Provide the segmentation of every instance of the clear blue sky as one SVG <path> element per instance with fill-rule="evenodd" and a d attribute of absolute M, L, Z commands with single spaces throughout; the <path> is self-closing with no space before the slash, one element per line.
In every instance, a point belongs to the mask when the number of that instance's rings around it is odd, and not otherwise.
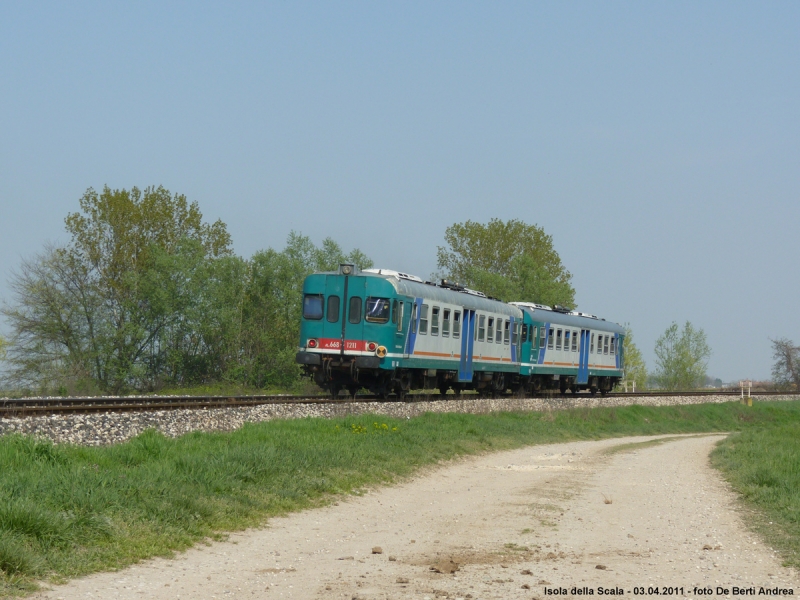
<path fill-rule="evenodd" d="M 282 248 L 291 229 L 319 241 L 330 235 L 346 248 L 359 247 L 380 265 L 426 276 L 436 269 L 436 250 L 448 225 L 467 220 L 518 219 L 544 227 L 574 278 L 579 308 L 630 325 L 650 367 L 655 339 L 675 320 L 704 328 L 713 351 L 708 372 L 725 380 L 769 377 L 772 362 L 769 337 L 787 336 L 800 344 L 800 235 L 800 2 L 401 2 L 323 3 L 79 2 L 3 2 L 0 7 L 0 297 L 9 300 L 8 275 L 20 262 L 50 242 L 67 242 L 62 223 L 86 188 L 160 185 L 198 201 L 207 220 L 221 219 L 229 226 L 237 253 L 246 256 L 266 247 Z"/>

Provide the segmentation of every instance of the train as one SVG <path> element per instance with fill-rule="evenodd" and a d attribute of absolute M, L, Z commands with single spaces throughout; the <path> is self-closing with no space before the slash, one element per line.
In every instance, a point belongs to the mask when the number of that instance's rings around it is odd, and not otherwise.
<path fill-rule="evenodd" d="M 354 396 L 362 388 L 382 398 L 404 400 L 411 390 L 438 390 L 442 395 L 472 390 L 481 395 L 531 395 L 542 392 L 607 394 L 624 376 L 624 328 L 597 316 L 560 307 L 526 302 L 506 302 L 446 280 L 434 283 L 406 273 L 382 269 L 359 269 L 355 264 L 344 263 L 335 271 L 309 274 L 303 282 L 299 349 L 295 357 L 305 374 L 334 397 L 345 391 Z"/>

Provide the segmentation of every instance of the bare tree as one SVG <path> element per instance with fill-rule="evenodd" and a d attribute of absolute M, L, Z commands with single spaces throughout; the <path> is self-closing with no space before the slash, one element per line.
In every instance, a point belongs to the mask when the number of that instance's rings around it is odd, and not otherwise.
<path fill-rule="evenodd" d="M 773 357 L 775 361 L 772 370 L 773 381 L 777 387 L 788 388 L 793 387 L 800 391 L 800 347 L 796 346 L 789 340 L 785 338 L 781 338 L 776 340 L 771 340 L 773 347 Z"/>

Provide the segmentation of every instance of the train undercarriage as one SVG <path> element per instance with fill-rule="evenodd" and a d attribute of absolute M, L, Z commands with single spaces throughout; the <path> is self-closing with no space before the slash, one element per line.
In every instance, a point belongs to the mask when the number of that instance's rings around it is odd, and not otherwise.
<path fill-rule="evenodd" d="M 589 376 L 587 383 L 577 384 L 575 376 L 545 374 L 525 376 L 509 372 L 476 371 L 471 381 L 458 381 L 458 370 L 396 368 L 392 370 L 380 369 L 378 357 L 365 356 L 327 355 L 302 353 L 304 357 L 297 356 L 305 372 L 321 388 L 336 397 L 345 389 L 352 397 L 362 388 L 384 399 L 394 398 L 401 401 L 405 400 L 408 393 L 415 390 L 438 390 L 441 395 L 446 395 L 451 388 L 456 396 L 467 390 L 476 391 L 480 396 L 493 397 L 510 394 L 522 397 L 544 393 L 576 394 L 586 390 L 593 395 L 599 392 L 603 395 L 611 391 L 619 379 L 615 377 Z"/>

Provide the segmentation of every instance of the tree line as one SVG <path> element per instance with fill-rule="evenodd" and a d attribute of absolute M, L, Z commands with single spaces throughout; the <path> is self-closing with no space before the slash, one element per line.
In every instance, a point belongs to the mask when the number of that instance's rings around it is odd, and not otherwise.
<path fill-rule="evenodd" d="M 303 278 L 314 271 L 334 271 L 342 261 L 367 269 L 374 262 L 358 248 L 347 251 L 329 237 L 318 246 L 301 233 L 291 232 L 282 250 L 262 249 L 248 259 L 234 255 L 231 237 L 224 222 L 206 223 L 197 203 L 160 187 L 112 190 L 106 186 L 100 193 L 90 188 L 79 200 L 79 210 L 64 218 L 70 241 L 62 246 L 47 246 L 38 254 L 23 261 L 10 280 L 12 299 L 0 308 L 11 333 L 9 340 L 0 339 L 0 359 L 5 361 L 5 385 L 13 388 L 76 393 L 147 391 L 220 382 L 259 388 L 291 388 L 298 384 L 300 371 L 294 361 L 298 341 Z M 576 308 L 572 276 L 561 261 L 552 240 L 541 227 L 514 220 L 491 219 L 487 224 L 468 221 L 448 227 L 437 253 L 438 272 L 430 278 L 446 278 L 497 298 Z M 626 378 L 644 390 L 649 384 L 668 389 L 690 389 L 704 384 L 710 351 L 704 331 L 686 322 L 682 328 L 673 322 L 655 344 L 656 368 L 649 373 L 628 325 L 625 348 Z M 779 385 L 800 387 L 800 349 L 787 340 L 775 340 L 774 380 Z"/>
<path fill-rule="evenodd" d="M 12 333 L 5 346 L 7 367 L 6 386 L 39 390 L 60 390 L 64 393 L 143 391 L 213 382 L 233 382 L 254 387 L 289 387 L 297 381 L 298 371 L 293 359 L 298 340 L 302 281 L 309 272 L 334 269 L 341 262 L 354 262 L 368 268 L 373 263 L 358 249 L 346 253 L 335 241 L 326 238 L 319 247 L 301 234 L 291 233 L 283 250 L 266 249 L 246 260 L 233 254 L 230 236 L 224 222 L 205 223 L 197 203 L 159 187 L 114 191 L 106 187 L 100 194 L 90 188 L 80 200 L 80 211 L 68 215 L 64 222 L 71 241 L 63 246 L 47 246 L 37 255 L 24 261 L 9 282 L 14 300 L 1 308 Z"/>
<path fill-rule="evenodd" d="M 290 388 L 298 383 L 300 372 L 294 360 L 298 342 L 303 279 L 311 272 L 336 270 L 340 262 L 353 262 L 361 268 L 372 268 L 374 262 L 358 248 L 347 252 L 330 237 L 317 246 L 303 234 L 291 232 L 283 250 L 265 249 L 246 259 L 235 255 L 227 228 L 223 222 L 206 223 L 197 203 L 160 187 L 112 190 L 106 186 L 100 193 L 90 188 L 79 200 L 79 210 L 64 218 L 70 242 L 61 246 L 46 246 L 40 253 L 23 261 L 11 278 L 12 299 L 0 309 L 12 333 L 8 341 L 0 340 L 0 358 L 5 357 L 5 385 L 16 388 L 71 393 L 150 391 L 164 388 L 223 382 L 259 388 Z M 439 267 L 446 276 L 493 296 L 570 305 L 575 297 L 570 274 L 563 266 L 550 238 L 539 226 L 495 220 L 486 225 L 467 221 L 446 230 L 447 247 L 440 248 Z"/>

